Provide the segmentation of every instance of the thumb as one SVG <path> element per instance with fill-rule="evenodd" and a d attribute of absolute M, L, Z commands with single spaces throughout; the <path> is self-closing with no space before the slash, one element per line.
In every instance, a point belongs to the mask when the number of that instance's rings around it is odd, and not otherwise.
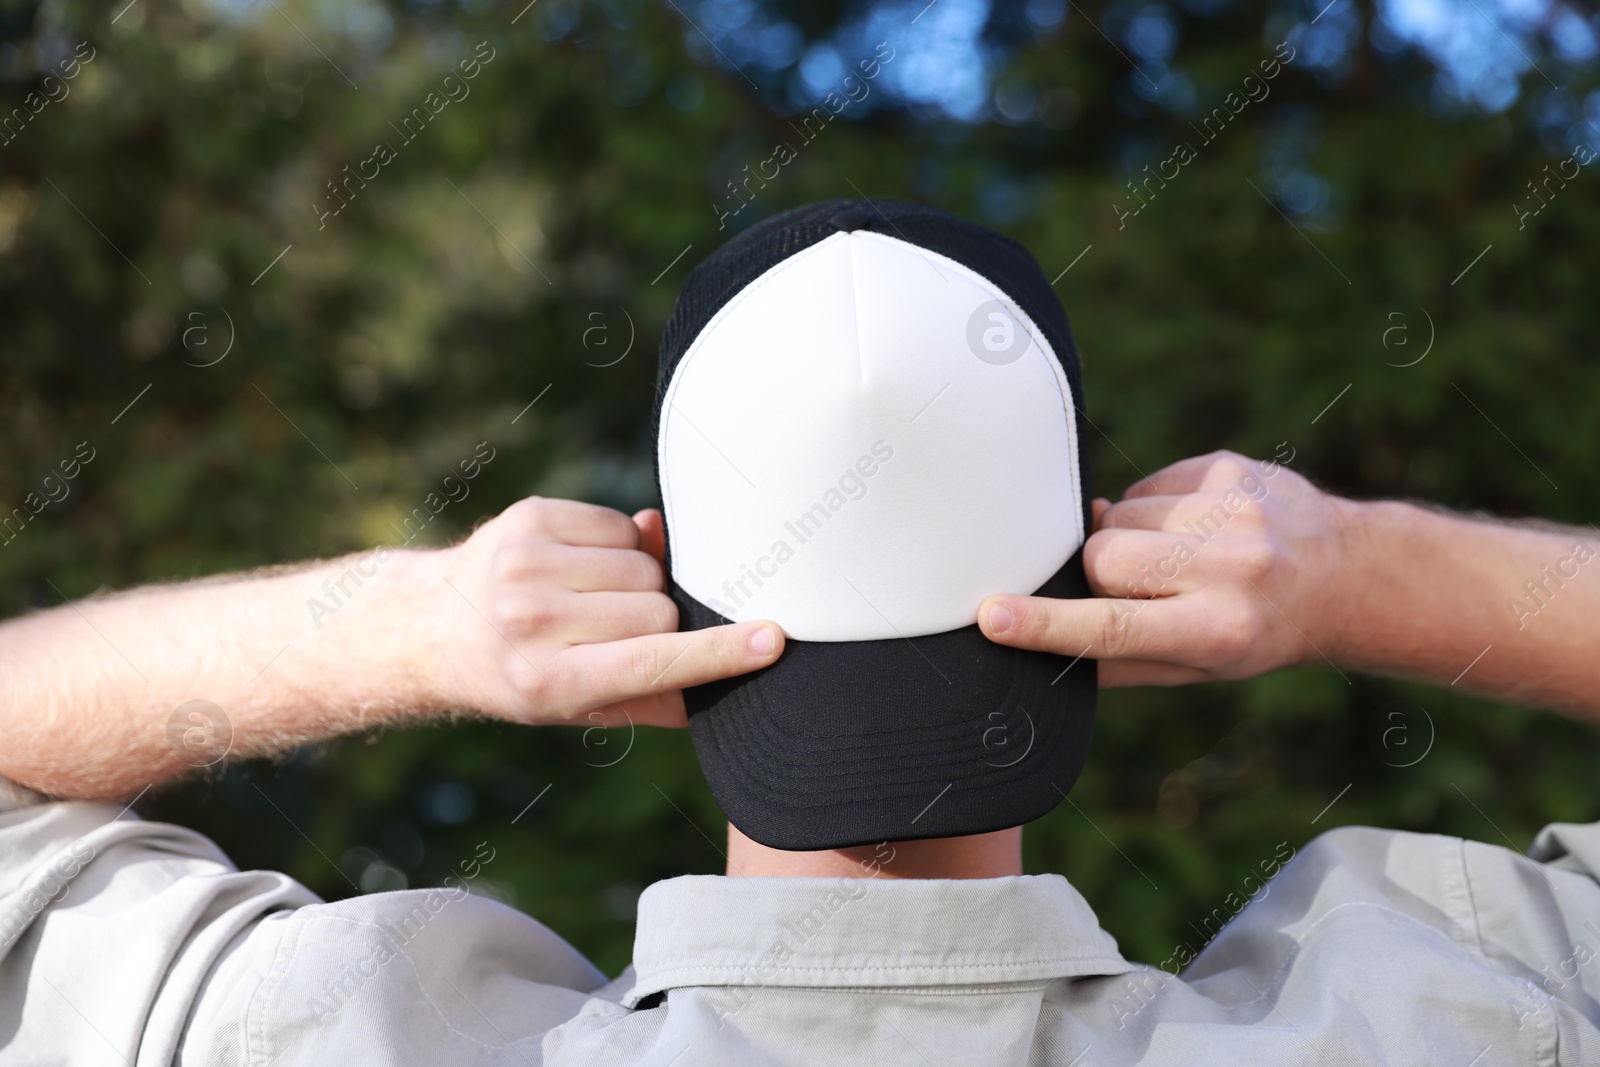
<path fill-rule="evenodd" d="M 980 607 L 978 615 L 980 629 L 987 638 L 1000 644 L 1074 657 L 1085 656 L 1096 660 L 1126 658 L 1165 659 L 1170 652 L 1171 614 L 1179 605 L 1171 601 L 1106 598 L 1066 599 L 1005 595 L 988 598 Z"/>

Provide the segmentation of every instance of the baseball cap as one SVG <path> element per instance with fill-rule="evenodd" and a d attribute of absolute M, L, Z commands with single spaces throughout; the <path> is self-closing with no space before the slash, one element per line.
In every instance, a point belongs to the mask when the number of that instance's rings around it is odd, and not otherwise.
<path fill-rule="evenodd" d="M 783 850 L 807 850 L 994 831 L 1038 818 L 1062 801 L 1084 765 L 1093 729 L 1096 663 L 997 645 L 977 629 L 977 608 L 992 593 L 1088 597 L 1082 559 L 1090 499 L 1079 366 L 1066 315 L 1034 258 L 1014 240 L 943 211 L 908 202 L 841 200 L 802 206 L 762 221 L 722 245 L 690 273 L 662 338 L 654 426 L 656 470 L 665 519 L 668 585 L 684 630 L 770 618 L 788 635 L 781 659 L 760 671 L 684 691 L 695 751 L 713 794 L 733 825 L 754 840 Z"/>

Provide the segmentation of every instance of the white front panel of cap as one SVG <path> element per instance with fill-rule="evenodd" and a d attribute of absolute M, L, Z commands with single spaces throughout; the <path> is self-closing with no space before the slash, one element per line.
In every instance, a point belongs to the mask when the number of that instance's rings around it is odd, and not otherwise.
<path fill-rule="evenodd" d="M 913 637 L 972 625 L 980 602 L 991 593 L 1032 593 L 1058 570 L 1083 543 L 1073 406 L 1059 365 L 1025 315 L 985 279 L 953 261 L 891 237 L 859 231 L 831 236 L 760 276 L 715 316 L 681 361 L 667 392 L 658 444 L 673 577 L 695 599 L 735 621 L 769 617 L 799 640 L 836 641 Z"/>

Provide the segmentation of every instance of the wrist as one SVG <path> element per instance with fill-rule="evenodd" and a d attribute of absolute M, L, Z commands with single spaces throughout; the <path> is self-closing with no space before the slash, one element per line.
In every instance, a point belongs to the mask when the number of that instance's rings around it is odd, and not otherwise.
<path fill-rule="evenodd" d="M 348 618 L 333 618 L 323 640 L 323 657 L 335 657 L 325 665 L 331 676 L 348 678 L 352 690 L 344 698 L 363 708 L 363 717 L 396 718 L 434 713 L 459 706 L 450 652 L 452 592 L 447 581 L 447 550 L 379 547 L 332 563 L 339 570 L 332 580 L 336 588 L 353 592 L 338 613 L 351 612 Z"/>
<path fill-rule="evenodd" d="M 1381 608 L 1373 602 L 1382 594 L 1373 579 L 1381 559 L 1382 528 L 1396 520 L 1386 511 L 1387 501 L 1357 501 L 1325 493 L 1326 523 L 1323 554 L 1314 580 L 1319 593 L 1311 598 L 1314 617 L 1320 622 L 1315 626 L 1317 650 L 1337 664 L 1348 665 L 1365 660 L 1365 645 L 1372 636 L 1371 618 Z"/>
<path fill-rule="evenodd" d="M 1391 669 L 1416 650 L 1418 611 L 1432 599 L 1429 576 L 1440 563 L 1440 532 L 1430 528 L 1430 522 L 1445 521 L 1414 505 L 1394 500 L 1354 501 L 1331 498 L 1337 502 L 1340 549 L 1338 565 L 1327 583 L 1329 594 L 1323 606 L 1331 627 L 1326 652 L 1340 666 L 1380 670 Z"/>
<path fill-rule="evenodd" d="M 400 692 L 405 693 L 408 704 L 423 714 L 476 708 L 470 687 L 472 671 L 464 644 L 466 634 L 475 634 L 485 625 L 463 598 L 462 580 L 456 570 L 456 548 L 408 550 L 397 554 L 388 610 L 397 621 L 397 636 L 391 668 Z"/>

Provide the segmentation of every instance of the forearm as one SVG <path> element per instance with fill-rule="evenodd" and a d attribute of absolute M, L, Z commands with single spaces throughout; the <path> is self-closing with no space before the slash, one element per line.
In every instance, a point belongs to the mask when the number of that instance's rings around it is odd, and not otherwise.
<path fill-rule="evenodd" d="M 1098 659 L 1101 685 L 1169 685 L 1251 677 L 1294 663 L 1329 661 L 1340 667 L 1416 677 L 1444 686 L 1600 718 L 1600 531 L 1452 516 L 1401 502 L 1356 503 L 1326 494 L 1286 467 L 1223 452 L 1182 460 L 1134 484 L 1120 502 L 1095 501 L 1095 530 L 1084 547 L 1084 566 L 1095 598 L 1066 600 L 1004 595 L 989 598 L 978 615 L 984 633 L 1000 643 Z"/>
<path fill-rule="evenodd" d="M 528 724 L 686 725 L 681 689 L 769 666 L 782 652 L 783 634 L 769 622 L 749 622 L 678 633 L 676 607 L 662 589 L 663 524 L 659 511 L 632 518 L 591 504 L 528 498 L 478 527 L 466 541 L 445 550 L 401 551 L 384 547 L 334 561 L 93 598 L 0 625 L 0 775 L 43 793 L 64 797 L 127 797 L 149 785 L 227 756 L 258 755 L 392 721 L 462 711 Z"/>
<path fill-rule="evenodd" d="M 1326 655 L 1349 667 L 1412 676 L 1506 700 L 1555 708 L 1600 719 L 1600 538 L 1590 529 L 1523 526 L 1445 514 L 1398 502 L 1349 504 L 1344 573 L 1325 575 Z"/>
<path fill-rule="evenodd" d="M 438 553 L 382 550 L 301 567 L 89 598 L 0 625 L 0 774 L 45 794 L 67 797 L 119 797 L 227 755 L 257 755 L 414 715 L 445 710 L 428 634 L 443 585 Z M 189 701 L 208 701 L 218 712 L 200 705 L 178 712 Z"/>

